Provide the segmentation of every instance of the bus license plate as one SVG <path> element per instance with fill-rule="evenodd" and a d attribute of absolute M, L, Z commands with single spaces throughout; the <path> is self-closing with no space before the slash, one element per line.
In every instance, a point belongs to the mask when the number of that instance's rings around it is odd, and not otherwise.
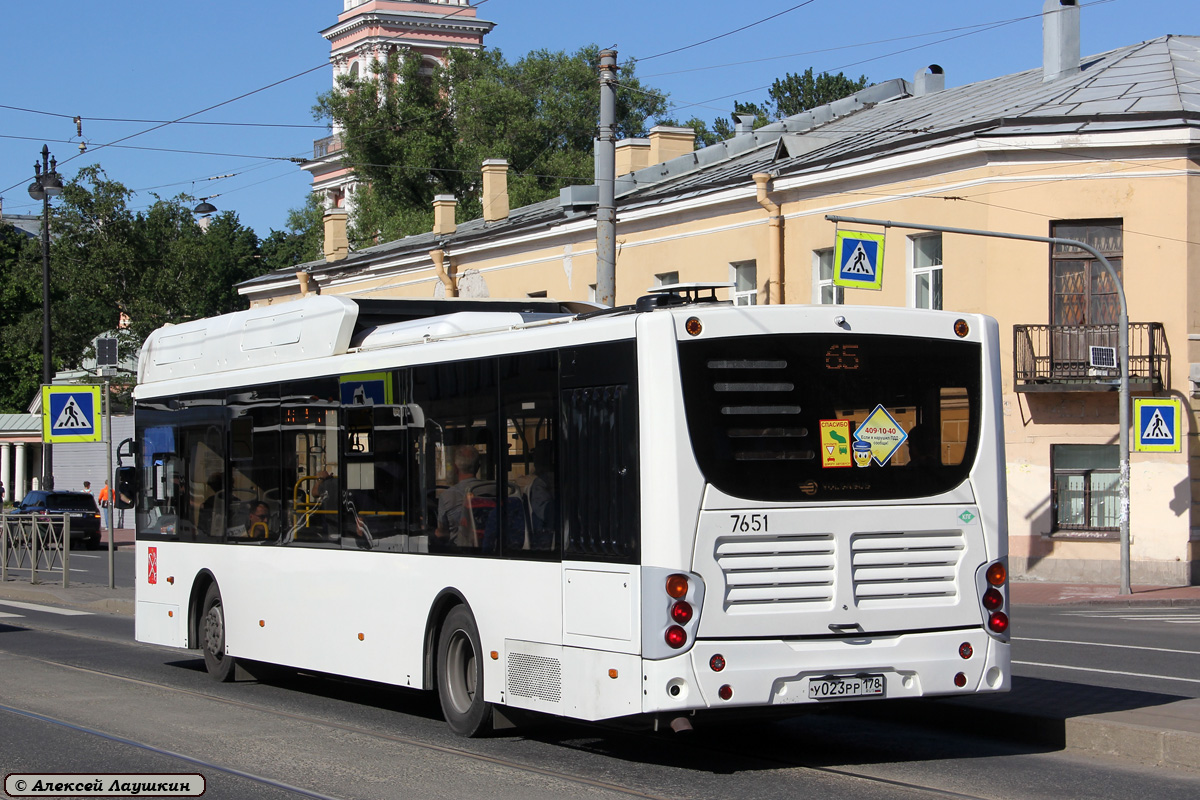
<path fill-rule="evenodd" d="M 869 696 L 883 696 L 885 684 L 883 675 L 859 675 L 854 676 L 813 679 L 809 681 L 808 695 L 810 699 L 832 699 Z"/>

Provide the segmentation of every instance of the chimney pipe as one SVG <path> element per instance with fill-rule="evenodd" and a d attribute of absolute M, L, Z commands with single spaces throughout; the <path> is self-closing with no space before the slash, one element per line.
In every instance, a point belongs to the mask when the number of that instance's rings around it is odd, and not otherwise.
<path fill-rule="evenodd" d="M 488 159 L 483 162 L 483 217 L 486 222 L 494 222 L 506 219 L 509 214 L 509 200 L 507 186 L 508 161 L 504 159 Z"/>
<path fill-rule="evenodd" d="M 756 118 L 756 115 L 740 114 L 734 114 L 733 116 L 735 123 L 735 137 L 739 137 L 753 132 L 753 124 Z"/>
<path fill-rule="evenodd" d="M 649 133 L 649 138 L 651 143 L 650 156 L 650 165 L 659 164 L 679 156 L 691 154 L 695 149 L 695 130 L 689 127 L 676 127 L 659 125 L 652 128 Z"/>
<path fill-rule="evenodd" d="M 457 203 L 454 195 L 449 194 L 435 195 L 433 202 L 434 216 L 433 234 L 446 235 L 454 233 L 456 229 L 455 212 Z"/>
<path fill-rule="evenodd" d="M 349 248 L 347 229 L 348 213 L 343 209 L 330 209 L 325 212 L 324 219 L 324 258 L 330 262 L 344 259 L 348 256 Z"/>
<path fill-rule="evenodd" d="M 926 69 L 918 71 L 914 77 L 914 96 L 919 97 L 942 91 L 945 86 L 945 78 L 943 69 L 938 64 L 931 64 Z"/>
<path fill-rule="evenodd" d="M 1080 10 L 1077 0 L 1045 0 L 1043 11 L 1043 51 L 1044 69 L 1043 82 L 1049 82 L 1077 74 L 1080 70 Z"/>

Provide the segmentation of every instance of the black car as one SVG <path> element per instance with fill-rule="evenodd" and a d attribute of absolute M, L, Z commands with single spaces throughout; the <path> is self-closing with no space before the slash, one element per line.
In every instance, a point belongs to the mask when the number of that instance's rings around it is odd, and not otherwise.
<path fill-rule="evenodd" d="M 83 541 L 89 549 L 97 549 L 100 544 L 100 511 L 93 496 L 89 493 L 76 491 L 57 491 L 35 490 L 28 493 L 20 503 L 15 507 L 14 512 L 20 514 L 70 514 L 70 534 L 72 544 Z"/>

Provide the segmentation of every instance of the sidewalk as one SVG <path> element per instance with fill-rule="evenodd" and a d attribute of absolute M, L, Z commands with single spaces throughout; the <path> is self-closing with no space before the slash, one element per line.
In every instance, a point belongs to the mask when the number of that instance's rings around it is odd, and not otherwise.
<path fill-rule="evenodd" d="M 1073 748 L 1103 756 L 1113 756 L 1143 763 L 1200 770 L 1200 698 L 1187 698 L 1014 676 L 1010 693 L 947 699 L 898 700 L 889 702 L 845 704 L 845 713 L 884 717 L 960 729 L 973 735 L 981 733 L 1048 748 Z M 1200 586 L 1174 587 L 1133 587 L 1132 595 L 1122 596 L 1116 586 L 1014 582 L 1009 587 L 1014 606 L 1077 605 L 1110 605 L 1139 607 L 1200 606 Z M 77 584 L 66 589 L 52 583 L 32 585 L 11 580 L 0 586 L 0 599 L 47 604 L 132 616 L 135 608 L 134 589 Z M 117 530 L 116 541 L 122 546 L 132 546 L 133 532 Z"/>

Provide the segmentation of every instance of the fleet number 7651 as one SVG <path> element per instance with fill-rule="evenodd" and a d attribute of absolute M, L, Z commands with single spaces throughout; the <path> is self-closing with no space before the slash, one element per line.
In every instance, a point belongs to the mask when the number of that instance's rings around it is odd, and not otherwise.
<path fill-rule="evenodd" d="M 732 514 L 731 517 L 733 523 L 732 532 L 767 532 L 768 528 L 768 514 Z"/>

